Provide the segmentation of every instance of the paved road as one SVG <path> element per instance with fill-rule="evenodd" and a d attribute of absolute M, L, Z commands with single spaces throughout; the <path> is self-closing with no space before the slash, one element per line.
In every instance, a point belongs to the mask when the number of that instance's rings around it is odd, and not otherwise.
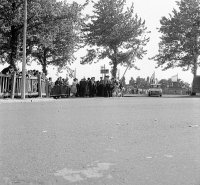
<path fill-rule="evenodd" d="M 19 101 L 15 101 L 15 103 L 0 103 L 0 184 L 7 185 L 93 185 L 200 185 L 200 98 L 194 98 L 174 96 L 166 96 L 161 98 L 153 97 L 102 98 L 63 99 L 43 101 L 29 100 L 23 103 Z"/>

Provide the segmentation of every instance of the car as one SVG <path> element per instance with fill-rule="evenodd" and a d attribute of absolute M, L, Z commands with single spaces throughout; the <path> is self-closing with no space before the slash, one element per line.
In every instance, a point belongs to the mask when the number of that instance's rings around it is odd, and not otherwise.
<path fill-rule="evenodd" d="M 148 92 L 148 96 L 157 96 L 161 97 L 162 96 L 162 92 L 161 85 L 159 84 L 151 84 L 149 89 Z"/>

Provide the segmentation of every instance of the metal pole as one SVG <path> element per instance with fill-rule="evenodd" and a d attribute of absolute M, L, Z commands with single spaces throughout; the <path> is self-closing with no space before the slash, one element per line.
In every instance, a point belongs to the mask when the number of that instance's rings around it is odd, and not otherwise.
<path fill-rule="evenodd" d="M 22 69 L 22 81 L 21 94 L 21 98 L 24 99 L 25 99 L 25 95 L 26 83 L 26 40 L 27 24 L 27 0 L 25 0 L 24 11 L 24 26 L 23 41 L 23 54 Z"/>
<path fill-rule="evenodd" d="M 76 69 L 75 67 L 74 73 L 75 79 L 76 77 Z"/>
<path fill-rule="evenodd" d="M 104 65 L 104 81 L 105 79 L 105 63 Z"/>

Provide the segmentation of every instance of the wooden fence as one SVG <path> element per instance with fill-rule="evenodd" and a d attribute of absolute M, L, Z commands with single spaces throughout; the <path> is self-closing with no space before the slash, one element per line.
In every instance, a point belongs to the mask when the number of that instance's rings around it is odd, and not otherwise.
<path fill-rule="evenodd" d="M 11 97 L 9 98 L 21 97 L 22 78 L 21 76 L 16 75 L 16 73 L 11 74 L 13 75 L 8 75 L 0 74 L 0 98 Z M 28 78 L 27 76 L 26 80 L 25 93 L 26 97 L 39 97 L 48 96 L 48 82 L 44 79 L 42 79 L 41 75 L 38 75 L 38 77 L 32 77 Z"/>

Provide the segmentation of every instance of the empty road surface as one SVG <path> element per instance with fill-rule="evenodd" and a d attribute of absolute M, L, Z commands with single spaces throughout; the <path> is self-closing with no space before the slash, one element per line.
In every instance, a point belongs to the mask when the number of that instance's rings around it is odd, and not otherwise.
<path fill-rule="evenodd" d="M 0 100 L 0 184 L 3 185 L 200 185 L 200 98 L 185 97 L 177 96 L 165 96 L 161 98 L 155 97 L 135 97 L 113 98 L 77 98 L 52 100 L 44 101 L 29 100 L 22 103 L 20 100 L 8 103 L 7 100 Z"/>

